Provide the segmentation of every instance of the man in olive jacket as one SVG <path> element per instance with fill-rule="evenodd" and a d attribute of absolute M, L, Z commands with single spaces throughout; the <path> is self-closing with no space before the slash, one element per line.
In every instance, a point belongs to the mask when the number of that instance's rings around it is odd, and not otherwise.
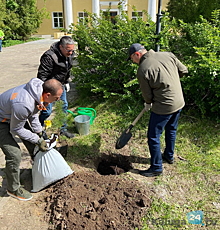
<path fill-rule="evenodd" d="M 129 58 L 135 63 L 139 65 L 137 76 L 142 94 L 145 101 L 146 110 L 151 109 L 151 113 L 148 128 L 148 133 L 147 133 L 149 149 L 151 157 L 151 167 L 147 170 L 143 170 L 139 172 L 141 175 L 149 177 L 156 176 L 161 175 L 163 170 L 162 165 L 162 159 L 172 165 L 174 161 L 174 149 L 179 116 L 181 111 L 185 104 L 179 77 L 183 76 L 186 73 L 188 73 L 187 67 L 181 63 L 173 53 L 169 52 L 156 52 L 152 50 L 147 51 L 140 43 L 133 43 L 129 49 Z M 164 129 L 165 131 L 165 148 L 163 154 L 161 152 L 160 137 Z"/>
<path fill-rule="evenodd" d="M 63 102 L 63 111 L 66 115 L 68 107 L 67 95 L 65 94 L 68 92 L 70 87 L 69 84 L 72 81 L 70 72 L 73 65 L 73 58 L 75 54 L 74 51 L 74 42 L 71 37 L 67 36 L 63 36 L 59 41 L 52 44 L 49 50 L 48 50 L 42 55 L 40 59 L 40 63 L 37 76 L 38 78 L 45 82 L 50 79 L 55 79 L 61 82 L 64 86 L 64 90 L 61 99 Z M 42 111 L 39 117 L 41 124 L 44 125 L 44 121 L 49 117 L 52 112 L 52 104 L 47 105 L 47 110 Z M 67 131 L 67 127 L 66 120 L 64 120 L 60 132 L 61 135 L 65 135 L 66 137 L 71 138 L 75 135 Z"/>

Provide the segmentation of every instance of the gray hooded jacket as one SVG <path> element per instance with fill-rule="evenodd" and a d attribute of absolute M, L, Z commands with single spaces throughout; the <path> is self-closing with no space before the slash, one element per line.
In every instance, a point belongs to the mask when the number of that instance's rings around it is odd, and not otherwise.
<path fill-rule="evenodd" d="M 38 105 L 42 105 L 42 97 L 43 89 L 42 85 L 44 82 L 37 78 L 32 78 L 28 83 L 8 90 L 0 95 L 0 122 L 5 122 L 10 123 L 10 132 L 15 135 L 19 136 L 20 138 L 31 142 L 32 143 L 38 143 L 39 137 L 36 133 L 42 132 L 42 127 L 39 121 L 38 109 Z M 33 132 L 24 128 L 24 125 L 28 120 L 32 128 Z"/>

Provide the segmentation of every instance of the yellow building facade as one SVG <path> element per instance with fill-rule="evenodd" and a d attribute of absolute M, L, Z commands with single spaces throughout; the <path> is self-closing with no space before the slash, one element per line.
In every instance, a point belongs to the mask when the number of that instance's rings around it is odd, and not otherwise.
<path fill-rule="evenodd" d="M 36 35 L 42 35 L 59 36 L 60 29 L 64 29 L 68 30 L 70 25 L 84 19 L 88 15 L 83 11 L 87 11 L 99 15 L 100 11 L 105 11 L 109 9 L 112 16 L 120 15 L 120 10 L 117 6 L 122 5 L 122 10 L 126 12 L 130 18 L 136 19 L 133 8 L 134 6 L 140 17 L 141 15 L 145 21 L 144 15 L 141 14 L 144 9 L 151 17 L 153 21 L 156 21 L 156 15 L 158 11 L 158 3 L 162 10 L 166 9 L 166 6 L 169 0 L 113 0 L 111 1 L 93 0 L 37 0 L 37 7 L 40 9 L 45 7 L 49 15 L 49 18 L 44 19 Z"/>

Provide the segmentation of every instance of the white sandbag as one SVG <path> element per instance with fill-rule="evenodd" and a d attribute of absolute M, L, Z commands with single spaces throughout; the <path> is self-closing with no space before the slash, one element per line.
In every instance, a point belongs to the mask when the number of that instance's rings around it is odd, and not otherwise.
<path fill-rule="evenodd" d="M 35 156 L 34 161 L 32 168 L 32 170 L 33 188 L 31 192 L 37 192 L 41 190 L 51 184 L 73 173 L 72 169 L 69 166 L 62 156 L 57 150 L 50 146 L 49 150 L 45 152 L 37 151 L 35 152 L 37 152 Z"/>

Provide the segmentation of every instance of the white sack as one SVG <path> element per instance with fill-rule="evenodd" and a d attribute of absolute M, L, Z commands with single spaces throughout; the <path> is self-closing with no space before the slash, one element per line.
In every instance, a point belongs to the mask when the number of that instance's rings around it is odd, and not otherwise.
<path fill-rule="evenodd" d="M 60 153 L 55 149 L 51 146 L 50 146 L 49 150 L 45 152 L 39 151 L 35 151 L 37 152 L 35 156 L 34 161 L 32 168 L 32 170 L 33 188 L 31 192 L 37 192 L 41 190 L 51 184 L 73 173 L 72 169 L 69 166 Z"/>

